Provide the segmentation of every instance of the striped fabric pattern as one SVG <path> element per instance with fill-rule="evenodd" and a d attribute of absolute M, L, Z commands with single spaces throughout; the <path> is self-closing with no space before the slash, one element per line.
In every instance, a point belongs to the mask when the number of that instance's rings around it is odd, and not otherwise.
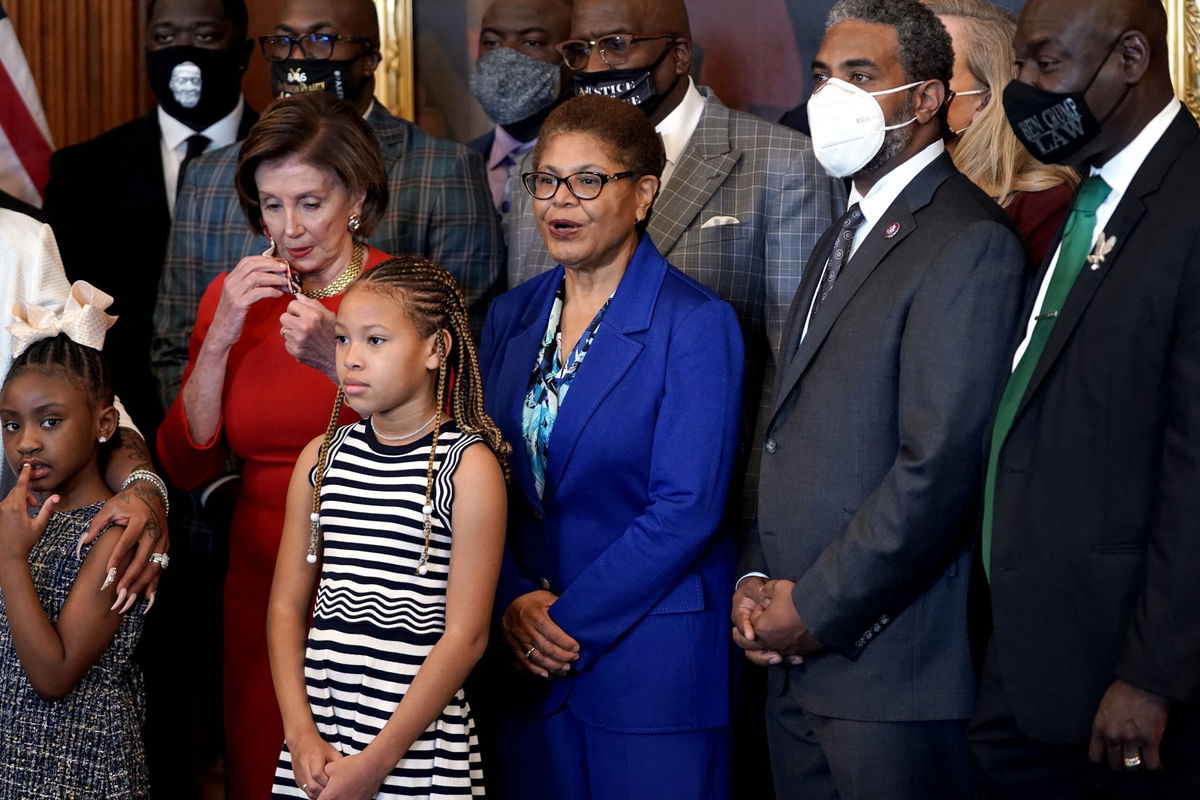
<path fill-rule="evenodd" d="M 452 478 L 464 450 L 481 438 L 463 434 L 450 423 L 443 425 L 438 437 L 433 519 L 427 574 L 419 575 L 415 569 L 424 546 L 422 512 L 431 435 L 397 448 L 377 441 L 368 420 L 337 430 L 320 496 L 324 562 L 305 659 L 305 677 L 310 707 L 321 736 L 345 756 L 363 751 L 386 724 L 444 630 L 446 593 L 451 549 Z M 473 719 L 461 689 L 387 777 L 377 797 L 445 798 L 483 795 L 483 779 Z M 303 798 L 292 773 L 290 754 L 285 744 L 276 772 L 273 798 Z"/>
<path fill-rule="evenodd" d="M 49 177 L 49 159 L 54 149 L 51 136 L 34 80 L 10 19 L 0 3 L 0 189 L 37 207 L 42 205 L 42 195 Z"/>

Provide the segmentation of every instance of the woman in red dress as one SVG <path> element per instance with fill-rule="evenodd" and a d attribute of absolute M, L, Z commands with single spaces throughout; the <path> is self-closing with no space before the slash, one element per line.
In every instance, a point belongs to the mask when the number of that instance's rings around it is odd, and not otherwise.
<path fill-rule="evenodd" d="M 387 178 L 380 150 L 367 123 L 349 106 L 325 93 L 314 92 L 282 100 L 269 107 L 243 144 L 236 174 L 238 196 L 251 228 L 268 236 L 272 248 L 263 256 L 248 256 L 208 286 L 199 307 L 182 388 L 158 433 L 158 454 L 172 482 L 183 489 L 197 488 L 221 474 L 232 456 L 241 461 L 242 486 L 231 526 L 228 571 L 224 588 L 224 717 L 229 800 L 268 797 L 283 735 L 269 668 L 265 634 L 268 596 L 283 523 L 286 491 L 293 466 L 304 445 L 325 428 L 335 393 L 333 319 L 345 289 L 361 272 L 390 257 L 361 242 L 373 230 L 387 203 Z M 356 418 L 347 408 L 342 425 Z"/>

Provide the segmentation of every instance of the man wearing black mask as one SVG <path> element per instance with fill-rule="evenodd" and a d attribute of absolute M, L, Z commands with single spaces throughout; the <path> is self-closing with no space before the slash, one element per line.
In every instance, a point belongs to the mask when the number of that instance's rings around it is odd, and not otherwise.
<path fill-rule="evenodd" d="M 117 298 L 113 308 L 122 322 L 107 339 L 116 390 L 150 442 L 163 415 L 148 364 L 155 301 L 180 174 L 198 153 L 241 140 L 257 118 L 242 99 L 241 82 L 253 44 L 247 40 L 247 12 L 244 0 L 152 0 L 149 5 L 145 55 L 150 83 L 158 103 L 151 112 L 88 141 L 64 148 L 52 156 L 50 180 L 45 193 L 45 210 L 56 233 L 68 278 L 92 282 Z"/>
<path fill-rule="evenodd" d="M 993 632 L 985 659 L 970 740 L 984 773 L 986 798 L 1200 798 L 1200 468 L 1200 267 L 1195 202 L 1200 175 L 1200 128 L 1174 94 L 1169 68 L 1168 19 L 1159 0 L 1030 0 L 1020 18 L 1014 42 L 1019 73 L 1002 97 L 1006 114 L 1018 138 L 1040 160 L 1078 167 L 1085 177 L 1052 254 L 1038 272 L 1035 301 L 1021 318 L 1023 339 L 1012 358 L 991 431 L 980 552 L 989 578 Z"/>
<path fill-rule="evenodd" d="M 570 34 L 571 0 L 494 0 L 483 15 L 479 40 L 479 57 L 470 79 L 470 90 L 496 127 L 468 145 L 484 157 L 487 166 L 489 183 L 497 210 L 504 216 L 511 208 L 512 180 L 518 161 L 535 146 L 542 123 L 564 96 L 569 96 L 571 81 L 555 46 Z"/>

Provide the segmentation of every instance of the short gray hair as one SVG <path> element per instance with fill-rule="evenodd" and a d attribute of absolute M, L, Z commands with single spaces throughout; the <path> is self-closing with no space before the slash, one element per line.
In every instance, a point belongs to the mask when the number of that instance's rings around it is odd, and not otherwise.
<path fill-rule="evenodd" d="M 952 40 L 939 18 L 927 7 L 917 0 L 839 0 L 830 11 L 827 18 L 826 31 L 842 21 L 853 20 L 892 27 L 897 31 L 900 61 L 907 81 L 941 80 L 948 90 L 953 68 L 954 56 Z"/>

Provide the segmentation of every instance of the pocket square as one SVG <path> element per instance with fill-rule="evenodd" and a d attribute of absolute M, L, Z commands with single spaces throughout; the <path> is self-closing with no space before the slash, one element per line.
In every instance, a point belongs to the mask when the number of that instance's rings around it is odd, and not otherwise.
<path fill-rule="evenodd" d="M 729 216 L 714 216 L 705 221 L 700 228 L 705 229 L 726 225 L 733 225 L 740 224 L 740 220 L 735 217 Z"/>

